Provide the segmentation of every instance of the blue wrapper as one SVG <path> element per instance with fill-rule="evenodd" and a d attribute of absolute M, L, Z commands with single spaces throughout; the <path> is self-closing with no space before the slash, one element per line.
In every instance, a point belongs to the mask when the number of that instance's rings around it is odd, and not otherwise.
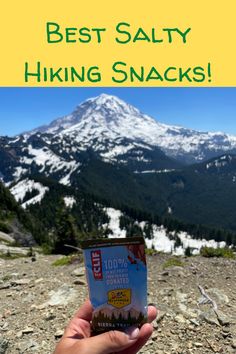
<path fill-rule="evenodd" d="M 84 257 L 90 300 L 94 309 L 92 320 L 92 327 L 95 332 L 100 332 L 117 329 L 123 330 L 131 326 L 140 326 L 147 321 L 147 269 L 146 264 L 144 239 L 140 237 L 131 237 L 133 238 L 105 239 L 83 241 L 82 246 L 84 253 Z"/>

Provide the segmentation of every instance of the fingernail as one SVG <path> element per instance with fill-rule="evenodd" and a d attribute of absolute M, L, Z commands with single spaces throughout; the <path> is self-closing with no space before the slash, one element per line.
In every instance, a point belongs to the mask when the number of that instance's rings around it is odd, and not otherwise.
<path fill-rule="evenodd" d="M 139 332 L 139 328 L 135 327 L 128 327 L 130 328 L 126 329 L 125 333 L 126 331 L 126 333 L 129 337 L 129 339 L 133 340 L 138 338 L 140 330 Z"/>

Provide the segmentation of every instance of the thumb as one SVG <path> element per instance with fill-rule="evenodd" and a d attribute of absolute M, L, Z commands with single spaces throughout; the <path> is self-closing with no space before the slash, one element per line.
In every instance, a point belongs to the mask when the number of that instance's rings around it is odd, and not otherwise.
<path fill-rule="evenodd" d="M 118 352 L 127 348 L 134 344 L 138 338 L 139 334 L 139 329 L 136 327 L 130 327 L 126 332 L 116 331 L 118 330 L 108 332 L 92 337 L 83 340 L 84 344 L 89 350 L 89 354 L 107 354 L 115 352 Z"/>

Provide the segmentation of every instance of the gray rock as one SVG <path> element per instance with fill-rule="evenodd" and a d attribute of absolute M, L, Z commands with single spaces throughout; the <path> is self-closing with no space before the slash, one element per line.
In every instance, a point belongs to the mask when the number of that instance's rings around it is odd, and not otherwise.
<path fill-rule="evenodd" d="M 199 318 L 207 322 L 208 324 L 220 326 L 217 316 L 213 309 L 208 310 L 210 311 L 202 312 L 199 317 Z"/>
<path fill-rule="evenodd" d="M 23 335 L 22 331 L 18 331 L 16 334 L 17 339 L 18 338 L 21 338 Z"/>
<path fill-rule="evenodd" d="M 174 288 L 170 287 L 166 287 L 168 288 L 165 288 L 159 291 L 160 296 L 171 296 L 174 290 Z"/>
<path fill-rule="evenodd" d="M 85 269 L 84 267 L 80 267 L 75 269 L 74 269 L 71 274 L 73 276 L 82 277 L 80 276 L 85 276 Z"/>
<path fill-rule="evenodd" d="M 72 283 L 76 285 L 81 285 L 85 286 L 87 284 L 85 279 L 77 279 Z"/>
<path fill-rule="evenodd" d="M 175 296 L 177 301 L 179 302 L 177 303 L 186 303 L 188 300 L 188 295 L 185 293 L 184 293 L 177 291 Z"/>
<path fill-rule="evenodd" d="M 0 337 L 0 354 L 5 354 L 8 347 L 9 342 L 7 341 L 9 340 L 7 340 L 2 337 Z"/>
<path fill-rule="evenodd" d="M 29 349 L 34 350 L 38 349 L 39 347 L 38 343 L 35 341 L 31 339 L 28 340 L 21 343 L 20 347 L 23 352 L 23 353 Z"/>
<path fill-rule="evenodd" d="M 55 319 L 56 317 L 56 315 L 51 312 L 52 313 L 46 313 L 45 317 L 44 318 L 45 321 L 51 321 Z"/>
<path fill-rule="evenodd" d="M 221 333 L 221 335 L 225 338 L 226 338 L 232 334 L 229 332 L 225 332 L 224 329 Z"/>
<path fill-rule="evenodd" d="M 167 281 L 167 279 L 162 277 L 157 277 L 157 281 L 160 282 L 166 283 Z"/>
<path fill-rule="evenodd" d="M 165 317 L 166 313 L 165 311 L 160 310 L 157 315 L 156 320 L 157 323 L 160 323 L 164 317 Z"/>
<path fill-rule="evenodd" d="M 226 295 L 220 290 L 216 288 L 212 288 L 207 291 L 208 295 L 212 297 L 213 299 L 214 300 L 215 300 L 217 304 L 227 304 L 229 303 L 229 299 L 227 295 Z"/>
<path fill-rule="evenodd" d="M 1 231 L 0 232 L 0 239 L 8 243 L 12 243 L 14 242 L 14 238 L 10 236 L 11 235 L 5 233 Z"/>
<path fill-rule="evenodd" d="M 7 289 L 11 287 L 11 285 L 8 281 L 7 283 L 1 283 L 0 286 L 0 290 L 2 290 Z"/>
<path fill-rule="evenodd" d="M 231 319 L 221 311 L 219 310 L 215 310 L 215 312 L 220 323 L 220 324 L 224 326 L 229 324 L 231 323 Z"/>
<path fill-rule="evenodd" d="M 236 349 L 236 338 L 233 338 L 231 344 L 232 348 Z"/>
<path fill-rule="evenodd" d="M 34 329 L 30 327 L 26 327 L 22 330 L 22 334 L 29 334 L 34 332 Z"/>
<path fill-rule="evenodd" d="M 185 317 L 189 319 L 192 318 L 196 318 L 200 315 L 201 311 L 198 309 L 193 309 L 188 307 L 184 304 L 183 303 L 179 303 L 178 306 L 180 311 Z"/>
<path fill-rule="evenodd" d="M 174 317 L 176 316 L 176 312 L 172 310 L 174 309 L 170 308 L 171 307 L 165 304 L 157 304 L 157 308 L 158 310 L 166 313 L 166 316 L 170 317 Z"/>
<path fill-rule="evenodd" d="M 175 342 L 174 341 L 171 345 L 172 350 L 176 353 L 176 352 L 179 348 L 179 344 Z"/>
<path fill-rule="evenodd" d="M 35 279 L 35 284 L 36 284 L 40 283 L 44 281 L 44 278 L 37 278 L 39 279 Z"/>
<path fill-rule="evenodd" d="M 196 326 L 199 326 L 200 324 L 196 319 L 192 318 L 190 318 L 189 321 Z"/>
<path fill-rule="evenodd" d="M 13 247 L 8 246 L 3 244 L 0 244 L 0 253 L 3 254 L 7 254 L 8 252 L 13 255 L 18 255 L 27 256 L 28 250 L 27 248 Z"/>
<path fill-rule="evenodd" d="M 195 342 L 194 345 L 194 346 L 198 348 L 203 347 L 203 344 L 199 342 Z"/>
<path fill-rule="evenodd" d="M 174 320 L 178 323 L 186 323 L 186 321 L 183 315 L 181 314 L 177 314 L 179 315 L 175 316 Z"/>
<path fill-rule="evenodd" d="M 23 278 L 25 279 L 13 280 L 12 279 L 11 284 L 12 286 L 23 285 L 27 285 L 29 284 L 31 280 L 29 279 Z"/>
<path fill-rule="evenodd" d="M 185 275 L 185 273 L 182 267 L 178 266 L 174 266 L 170 268 L 169 267 L 170 275 L 181 277 L 184 277 Z"/>
<path fill-rule="evenodd" d="M 159 335 L 157 331 L 154 331 L 151 338 L 152 338 L 153 342 L 154 341 L 158 340 L 158 337 Z"/>
<path fill-rule="evenodd" d="M 51 306 L 66 305 L 72 301 L 74 300 L 77 295 L 77 293 L 75 289 L 71 287 L 67 284 L 63 284 L 58 290 L 54 291 L 52 291 L 49 293 L 50 299 L 44 304 L 43 305 L 47 306 Z"/>
<path fill-rule="evenodd" d="M 57 330 L 54 335 L 55 339 L 58 339 L 62 337 L 64 333 L 64 331 L 62 330 Z"/>
<path fill-rule="evenodd" d="M 1 327 L 1 331 L 6 331 L 9 325 L 9 323 L 8 322 L 4 322 Z"/>

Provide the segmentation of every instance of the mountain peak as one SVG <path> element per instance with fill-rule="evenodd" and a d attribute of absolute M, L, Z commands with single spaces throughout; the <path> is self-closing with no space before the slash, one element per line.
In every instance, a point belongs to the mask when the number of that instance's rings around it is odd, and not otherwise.
<path fill-rule="evenodd" d="M 103 109 L 107 110 L 111 112 L 111 111 L 118 114 L 129 114 L 134 115 L 141 114 L 141 113 L 138 109 L 122 100 L 116 96 L 103 93 L 98 96 L 91 98 L 88 99 L 78 107 L 90 104 L 93 109 Z"/>
<path fill-rule="evenodd" d="M 96 151 L 104 151 L 104 145 L 109 146 L 107 158 L 116 155 L 121 155 L 138 145 L 150 149 L 158 147 L 167 155 L 185 162 L 192 163 L 197 161 L 200 162 L 221 154 L 225 154 L 228 150 L 235 154 L 236 148 L 236 137 L 223 133 L 200 132 L 181 127 L 164 124 L 159 122 L 150 116 L 142 113 L 138 109 L 115 96 L 103 93 L 98 96 L 86 100 L 76 107 L 76 109 L 70 114 L 52 121 L 49 125 L 37 128 L 34 130 L 25 134 L 26 138 L 36 133 L 60 134 L 59 140 L 66 136 L 85 150 L 91 145 Z M 126 146 L 122 146 L 122 141 L 128 141 L 131 143 Z M 96 140 L 96 146 L 93 144 Z"/>
<path fill-rule="evenodd" d="M 96 103 L 101 104 L 103 104 L 107 102 L 108 101 L 115 101 L 120 102 L 120 101 L 124 102 L 117 97 L 117 96 L 105 94 L 106 93 L 103 93 L 99 95 L 98 96 L 87 99 L 86 101 L 91 101 L 89 102 L 94 101 L 92 102 L 96 101 Z"/>
<path fill-rule="evenodd" d="M 72 113 L 68 115 L 54 120 L 48 125 L 42 126 L 35 129 L 29 132 L 26 132 L 25 135 L 28 136 L 36 133 L 36 132 L 56 134 L 65 131 L 65 132 L 73 130 L 73 127 L 77 127 L 78 124 L 82 122 L 97 119 L 103 117 L 105 122 L 114 122 L 120 119 L 126 121 L 133 117 L 140 120 L 146 119 L 145 117 L 138 109 L 122 100 L 116 96 L 103 93 L 98 96 L 88 99 L 78 105 Z M 100 119 L 100 123 L 104 120 Z"/>

